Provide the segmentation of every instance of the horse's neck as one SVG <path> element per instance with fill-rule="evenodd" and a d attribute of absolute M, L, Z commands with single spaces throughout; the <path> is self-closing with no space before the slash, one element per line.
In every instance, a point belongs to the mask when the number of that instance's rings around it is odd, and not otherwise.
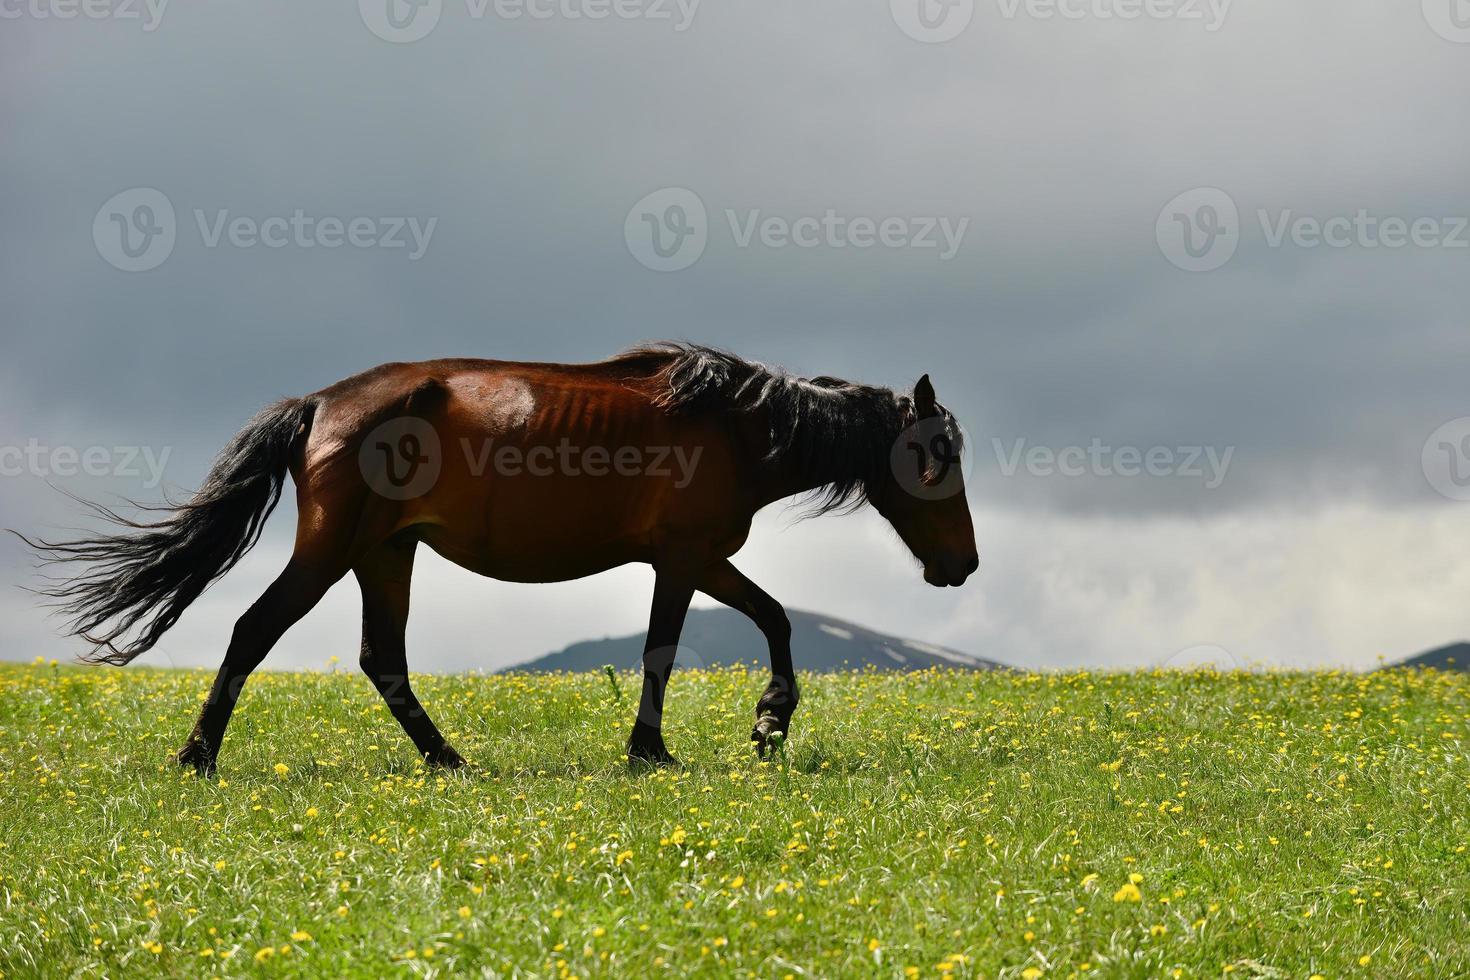
<path fill-rule="evenodd" d="M 760 507 L 793 497 L 797 497 L 817 491 L 834 481 L 817 479 L 804 473 L 793 457 L 776 460 L 773 464 L 761 459 L 768 447 L 763 447 L 750 462 L 761 475 L 756 484 L 756 496 Z"/>
<path fill-rule="evenodd" d="M 851 474 L 814 472 L 808 464 L 812 450 L 800 441 L 780 458 L 773 461 L 768 459 L 771 448 L 771 426 L 764 412 L 748 415 L 741 425 L 741 451 L 748 455 L 746 464 L 750 472 L 756 473 L 756 493 L 760 507 L 784 499 L 817 491 L 845 478 L 850 478 Z M 859 433 L 846 434 L 845 444 L 838 450 L 839 466 L 843 457 L 849 459 L 855 454 L 873 451 L 870 441 L 860 437 Z"/>

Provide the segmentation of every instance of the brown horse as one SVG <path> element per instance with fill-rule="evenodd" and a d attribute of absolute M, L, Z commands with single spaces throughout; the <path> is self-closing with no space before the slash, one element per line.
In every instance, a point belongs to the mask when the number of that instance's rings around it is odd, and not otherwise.
<path fill-rule="evenodd" d="M 979 563 L 958 460 L 959 428 L 924 376 L 910 396 L 825 377 L 801 379 L 711 348 L 661 343 L 587 366 L 460 359 L 387 364 L 302 398 L 281 401 L 256 416 L 220 454 L 201 489 L 161 520 L 138 522 L 98 508 L 123 530 L 73 541 L 31 543 L 48 562 L 84 562 L 86 570 L 44 591 L 71 615 L 71 632 L 94 645 L 83 660 L 123 664 L 152 647 L 191 602 L 254 544 L 290 473 L 297 489 L 298 523 L 293 555 L 279 576 L 237 622 L 217 678 L 177 761 L 209 773 L 243 683 L 281 636 L 350 570 L 364 597 L 361 666 L 428 764 L 455 767 L 464 763 L 417 701 L 409 682 L 405 646 L 411 572 L 418 543 L 481 575 L 517 582 L 563 582 L 636 561 L 656 569 L 639 712 L 627 747 L 630 760 L 672 763 L 661 734 L 663 696 L 688 606 L 696 589 L 748 615 L 768 639 L 772 679 L 756 705 L 753 738 L 762 753 L 772 733 L 787 731 L 799 698 L 784 608 L 730 564 L 761 507 L 794 495 L 814 494 L 818 512 L 873 503 L 923 565 L 924 580 L 935 586 L 960 586 Z"/>

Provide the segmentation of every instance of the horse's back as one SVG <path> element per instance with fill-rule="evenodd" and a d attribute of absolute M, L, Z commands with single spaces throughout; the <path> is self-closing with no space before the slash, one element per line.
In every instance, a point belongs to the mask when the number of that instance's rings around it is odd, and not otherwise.
<path fill-rule="evenodd" d="M 363 445 L 381 441 L 390 455 L 404 434 L 413 435 L 412 454 L 433 475 L 411 493 L 368 494 L 361 502 L 373 514 L 372 526 L 417 527 L 421 538 L 452 560 L 497 578 L 541 581 L 577 577 L 630 561 L 653 560 L 673 539 L 706 534 L 733 541 L 742 539 L 749 519 L 740 506 L 727 426 L 713 415 L 669 413 L 656 405 L 651 381 L 658 365 L 637 359 L 574 365 L 470 359 L 385 364 L 318 392 L 318 415 L 306 453 L 306 486 L 362 485 L 356 470 L 379 462 Z"/>

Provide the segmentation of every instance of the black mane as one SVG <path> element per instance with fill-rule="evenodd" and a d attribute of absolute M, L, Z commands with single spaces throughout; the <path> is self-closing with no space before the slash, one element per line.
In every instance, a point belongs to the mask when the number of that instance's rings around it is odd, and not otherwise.
<path fill-rule="evenodd" d="M 652 370 L 654 404 L 673 414 L 723 410 L 748 413 L 765 412 L 769 427 L 768 461 L 793 460 L 804 478 L 814 485 L 815 514 L 854 508 L 871 499 L 889 465 L 892 447 L 904 429 L 918 421 L 912 398 L 882 387 L 859 384 L 828 376 L 802 378 L 716 348 L 684 343 L 664 342 L 631 349 L 616 357 L 617 362 L 645 362 Z M 958 450 L 959 430 L 950 413 L 939 408 Z"/>

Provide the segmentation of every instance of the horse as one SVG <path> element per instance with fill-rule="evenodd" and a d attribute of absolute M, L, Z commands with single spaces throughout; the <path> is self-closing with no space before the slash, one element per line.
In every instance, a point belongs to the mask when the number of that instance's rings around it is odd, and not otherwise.
<path fill-rule="evenodd" d="M 663 702 L 686 613 L 695 590 L 744 613 L 759 628 L 769 648 L 771 679 L 757 702 L 751 738 L 760 754 L 789 731 L 799 697 L 784 607 L 731 564 L 761 508 L 788 498 L 807 499 L 815 515 L 871 504 L 893 527 L 934 587 L 960 586 L 979 564 L 960 465 L 961 429 L 924 374 L 909 395 L 825 376 L 806 379 L 711 347 L 665 342 L 633 348 L 600 363 L 570 364 L 461 359 L 385 364 L 303 397 L 281 400 L 257 414 L 218 455 L 200 488 L 185 501 L 141 508 L 159 518 L 126 517 L 110 507 L 91 506 L 112 528 L 70 540 L 25 540 L 43 562 L 68 572 L 40 591 L 67 614 L 67 632 L 90 645 L 80 661 L 124 665 L 154 646 L 202 591 L 231 569 L 257 541 L 291 474 L 299 516 L 292 554 L 280 574 L 236 622 L 216 678 L 175 761 L 202 774 L 214 773 L 225 730 L 245 681 L 283 634 L 350 571 L 358 580 L 363 604 L 360 665 L 428 766 L 457 768 L 465 764 L 417 699 L 409 680 L 405 639 L 414 556 L 420 543 L 467 570 L 505 581 L 544 583 L 580 578 L 636 561 L 655 569 L 638 712 L 626 746 L 629 763 L 677 764 L 662 738 Z"/>

